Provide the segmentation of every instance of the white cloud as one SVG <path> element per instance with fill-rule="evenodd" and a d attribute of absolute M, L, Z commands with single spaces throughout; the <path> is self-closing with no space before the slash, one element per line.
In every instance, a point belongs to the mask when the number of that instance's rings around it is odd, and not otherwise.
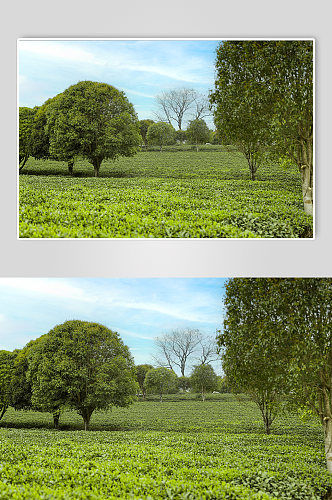
<path fill-rule="evenodd" d="M 192 83 L 210 83 L 210 79 L 205 77 L 198 69 L 204 67 L 204 61 L 198 57 L 188 56 L 175 48 L 171 49 L 169 47 L 166 53 L 159 53 L 157 44 L 156 49 L 155 56 L 147 55 L 145 51 L 137 52 L 138 45 L 133 42 L 126 44 L 119 44 L 116 42 L 109 41 L 109 49 L 106 51 L 104 46 L 101 51 L 97 42 L 90 41 L 90 46 L 92 50 L 87 50 L 80 45 L 81 41 L 47 40 L 42 41 L 34 40 L 19 40 L 19 53 L 23 56 L 26 52 L 47 59 L 54 59 L 59 61 L 90 65 L 105 67 L 114 73 L 127 71 L 152 75 L 156 75 L 178 81 Z M 158 53 L 162 59 L 162 63 L 158 63 Z"/>
<path fill-rule="evenodd" d="M 93 301 L 93 299 L 86 295 L 82 289 L 76 286 L 70 284 L 64 280 L 48 278 L 0 278 L 0 288 L 6 288 L 15 289 L 15 291 L 25 293 L 29 292 L 29 296 L 32 293 L 44 296 L 45 295 L 66 299 L 73 299 L 89 301 Z"/>
<path fill-rule="evenodd" d="M 100 64 L 102 61 L 98 61 L 92 53 L 72 44 L 56 41 L 45 41 L 23 40 L 19 40 L 19 53 L 23 53 L 26 52 L 48 58 L 54 58 L 69 61 L 81 62 L 93 64 Z"/>

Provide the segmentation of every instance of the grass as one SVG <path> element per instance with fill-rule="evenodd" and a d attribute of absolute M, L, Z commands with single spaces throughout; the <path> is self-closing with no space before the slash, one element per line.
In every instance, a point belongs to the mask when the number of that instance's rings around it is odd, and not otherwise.
<path fill-rule="evenodd" d="M 172 396 L 162 403 L 154 401 L 138 402 L 127 409 L 116 408 L 111 412 L 95 412 L 92 418 L 90 432 L 82 431 L 82 419 L 72 411 L 66 411 L 61 418 L 60 431 L 52 430 L 51 415 L 45 413 L 8 411 L 0 424 L 0 498 L 13 499 L 128 499 L 262 499 L 323 499 L 332 485 L 332 478 L 326 472 L 321 428 L 316 420 L 302 421 L 295 415 L 285 415 L 277 420 L 271 435 L 264 434 L 260 416 L 254 404 L 248 401 L 240 403 L 231 394 L 211 397 L 205 402 L 193 399 L 184 400 L 179 396 Z"/>
<path fill-rule="evenodd" d="M 286 238 L 312 237 L 312 218 L 303 213 L 300 177 L 296 169 L 283 170 L 279 165 L 262 166 L 255 181 L 250 181 L 247 163 L 240 152 L 218 150 L 214 149 L 197 152 L 190 150 L 155 152 L 141 152 L 132 158 L 121 158 L 115 162 L 103 161 L 99 178 L 93 178 L 93 168 L 86 160 L 78 160 L 74 166 L 75 176 L 69 177 L 65 162 L 29 159 L 20 176 L 20 218 L 19 233 L 22 238 L 235 238 Z"/>

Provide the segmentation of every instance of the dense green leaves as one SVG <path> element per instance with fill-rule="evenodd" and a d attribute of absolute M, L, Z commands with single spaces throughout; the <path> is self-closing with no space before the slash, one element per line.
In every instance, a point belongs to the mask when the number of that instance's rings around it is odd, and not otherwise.
<path fill-rule="evenodd" d="M 215 122 L 223 140 L 237 145 L 247 158 L 252 178 L 254 180 L 257 168 L 267 153 L 272 154 L 278 158 L 286 157 L 298 166 L 302 179 L 302 188 L 304 208 L 305 212 L 312 215 L 313 195 L 313 42 L 309 40 L 278 40 L 260 41 L 256 40 L 238 41 L 223 41 L 217 49 L 215 91 L 211 94 L 210 99 L 215 111 Z"/>
<path fill-rule="evenodd" d="M 144 385 L 147 391 L 154 393 L 159 394 L 161 402 L 163 398 L 163 395 L 173 392 L 177 392 L 178 387 L 177 384 L 177 377 L 175 373 L 171 370 L 163 367 L 155 368 L 148 371 L 145 378 Z"/>
<path fill-rule="evenodd" d="M 95 409 L 106 408 L 113 405 L 120 406 L 127 406 L 134 401 L 137 388 L 134 378 L 135 374 L 133 361 L 128 349 L 122 342 L 118 334 L 99 324 L 74 320 L 66 322 L 53 328 L 34 348 L 29 362 L 29 376 L 32 386 L 32 404 L 47 411 L 60 410 L 65 404 L 77 410 L 82 417 L 87 430 L 92 413 Z"/>
<path fill-rule="evenodd" d="M 22 170 L 32 152 L 33 143 L 32 139 L 33 123 L 36 110 L 26 107 L 20 107 L 19 110 L 19 167 L 20 171 Z"/>
<path fill-rule="evenodd" d="M 0 353 L 0 421 L 5 413 L 10 403 L 12 383 L 13 371 L 14 361 L 17 354 L 5 350 L 1 350 Z"/>
<path fill-rule="evenodd" d="M 222 238 L 274 237 L 278 238 L 312 236 L 312 218 L 303 213 L 302 207 L 300 174 L 294 169 L 285 170 L 276 164 L 261 168 L 256 182 L 248 182 L 247 164 L 241 153 L 217 150 L 196 152 L 192 151 L 139 153 L 135 158 L 120 158 L 114 163 L 105 163 L 102 179 L 92 179 L 90 165 L 85 161 L 76 162 L 76 178 L 66 177 L 67 164 L 59 162 L 29 160 L 25 168 L 28 175 L 20 175 L 20 237 L 78 238 L 100 237 L 109 238 L 125 237 Z"/>
<path fill-rule="evenodd" d="M 210 131 L 207 126 L 205 121 L 201 119 L 197 119 L 189 122 L 188 127 L 186 131 L 186 135 L 189 140 L 189 142 L 196 145 L 196 150 L 199 151 L 199 144 L 202 144 L 208 142 L 210 137 Z"/>
<path fill-rule="evenodd" d="M 214 371 L 212 366 L 208 364 L 201 364 L 203 365 L 196 366 L 193 371 L 190 377 L 190 387 L 195 391 L 201 393 L 203 402 L 205 400 L 205 396 L 207 392 L 211 392 L 217 389 L 218 383 L 217 376 Z"/>
<path fill-rule="evenodd" d="M 286 395 L 297 407 L 309 409 L 318 415 L 324 429 L 326 458 L 328 470 L 332 473 L 332 347 L 331 324 L 332 280 L 328 278 L 237 278 L 229 280 L 226 286 L 226 296 L 225 301 L 226 313 L 223 330 L 219 337 L 219 345 L 223 352 L 223 365 L 228 376 L 242 389 L 254 394 L 260 405 L 264 403 L 264 411 L 270 412 L 273 418 L 274 404 L 280 396 Z"/>
<path fill-rule="evenodd" d="M 175 130 L 173 126 L 165 122 L 158 122 L 150 125 L 147 131 L 146 137 L 148 144 L 154 145 L 158 145 L 160 148 L 161 152 L 164 146 L 175 143 Z"/>
<path fill-rule="evenodd" d="M 93 164 L 95 176 L 99 176 L 99 168 L 104 158 L 114 160 L 119 156 L 133 156 L 137 151 L 140 140 L 137 117 L 133 107 L 122 92 L 107 84 L 88 81 L 84 81 L 71 86 L 50 103 L 46 111 L 47 117 L 46 130 L 50 140 L 50 152 L 59 158 L 67 161 L 81 154 Z"/>
<path fill-rule="evenodd" d="M 144 383 L 146 375 L 149 370 L 153 369 L 153 366 L 149 364 L 142 364 L 136 366 L 136 379 L 139 385 L 139 388 L 141 393 L 145 398 L 146 391 Z"/>

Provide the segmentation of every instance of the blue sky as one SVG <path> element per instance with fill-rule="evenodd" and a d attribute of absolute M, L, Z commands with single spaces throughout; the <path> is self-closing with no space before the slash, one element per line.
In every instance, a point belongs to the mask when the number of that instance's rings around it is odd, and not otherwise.
<path fill-rule="evenodd" d="M 181 88 L 192 88 L 206 95 L 214 86 L 214 74 L 215 50 L 221 41 L 215 40 L 86 40 L 41 39 L 35 40 L 23 39 L 18 42 L 19 62 L 19 105 L 30 107 L 43 104 L 48 98 L 52 97 L 81 80 L 90 80 L 108 83 L 124 91 L 137 112 L 139 119 L 155 119 L 154 111 L 156 111 L 155 96 L 166 90 Z M 212 129 L 213 123 L 212 118 L 206 120 Z"/>
<path fill-rule="evenodd" d="M 215 336 L 216 329 L 220 329 L 222 322 L 222 302 L 225 279 L 219 278 L 202 279 L 198 278 L 101 279 L 81 278 L 0 278 L 0 349 L 10 350 L 23 347 L 28 342 L 46 333 L 56 325 L 72 319 L 98 322 L 118 332 L 126 345 L 130 348 L 136 364 L 149 363 L 153 364 L 154 338 L 177 328 L 196 328 L 208 336 Z M 215 367 L 216 371 L 222 373 L 219 362 Z"/>

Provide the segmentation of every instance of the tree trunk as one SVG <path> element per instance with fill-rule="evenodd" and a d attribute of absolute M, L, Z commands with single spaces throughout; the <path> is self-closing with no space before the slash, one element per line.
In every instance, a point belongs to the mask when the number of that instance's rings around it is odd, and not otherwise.
<path fill-rule="evenodd" d="M 99 171 L 102 160 L 98 158 L 93 161 L 94 171 L 94 177 L 99 177 Z"/>
<path fill-rule="evenodd" d="M 311 135 L 307 135 L 301 141 L 298 150 L 298 165 L 300 170 L 302 182 L 302 192 L 303 196 L 304 212 L 309 215 L 313 215 L 313 148 L 312 139 Z"/>
<path fill-rule="evenodd" d="M 19 172 L 21 172 L 27 161 L 29 157 L 30 156 L 25 156 L 22 162 L 20 162 L 19 168 Z"/>
<path fill-rule="evenodd" d="M 304 212 L 309 215 L 313 215 L 313 183 L 312 166 L 310 169 L 310 165 L 302 165 L 301 169 L 302 185 L 303 202 L 304 206 Z"/>
<path fill-rule="evenodd" d="M 60 410 L 55 410 L 53 413 L 53 418 L 54 428 L 58 430 L 59 428 L 59 422 L 60 414 Z"/>
<path fill-rule="evenodd" d="M 323 420 L 324 437 L 325 445 L 325 452 L 327 469 L 330 474 L 332 474 L 332 419 L 326 416 Z"/>
<path fill-rule="evenodd" d="M 3 405 L 0 411 L 0 420 L 2 419 L 8 407 L 8 405 L 4 404 Z"/>
<path fill-rule="evenodd" d="M 197 143 L 196 144 L 196 151 L 198 152 L 199 151 L 199 147 Z"/>
<path fill-rule="evenodd" d="M 162 392 L 160 395 L 160 402 L 162 402 L 163 401 L 162 396 Z"/>
<path fill-rule="evenodd" d="M 71 175 L 73 175 L 74 159 L 73 158 L 69 160 L 68 161 L 68 169 L 69 175 L 73 176 Z"/>
<path fill-rule="evenodd" d="M 84 409 L 80 411 L 80 413 L 83 419 L 84 423 L 84 429 L 86 432 L 89 428 L 89 423 L 91 418 L 92 412 L 93 414 L 93 409 Z"/>
<path fill-rule="evenodd" d="M 202 396 L 202 401 L 205 401 L 205 393 L 203 387 L 201 392 Z"/>

